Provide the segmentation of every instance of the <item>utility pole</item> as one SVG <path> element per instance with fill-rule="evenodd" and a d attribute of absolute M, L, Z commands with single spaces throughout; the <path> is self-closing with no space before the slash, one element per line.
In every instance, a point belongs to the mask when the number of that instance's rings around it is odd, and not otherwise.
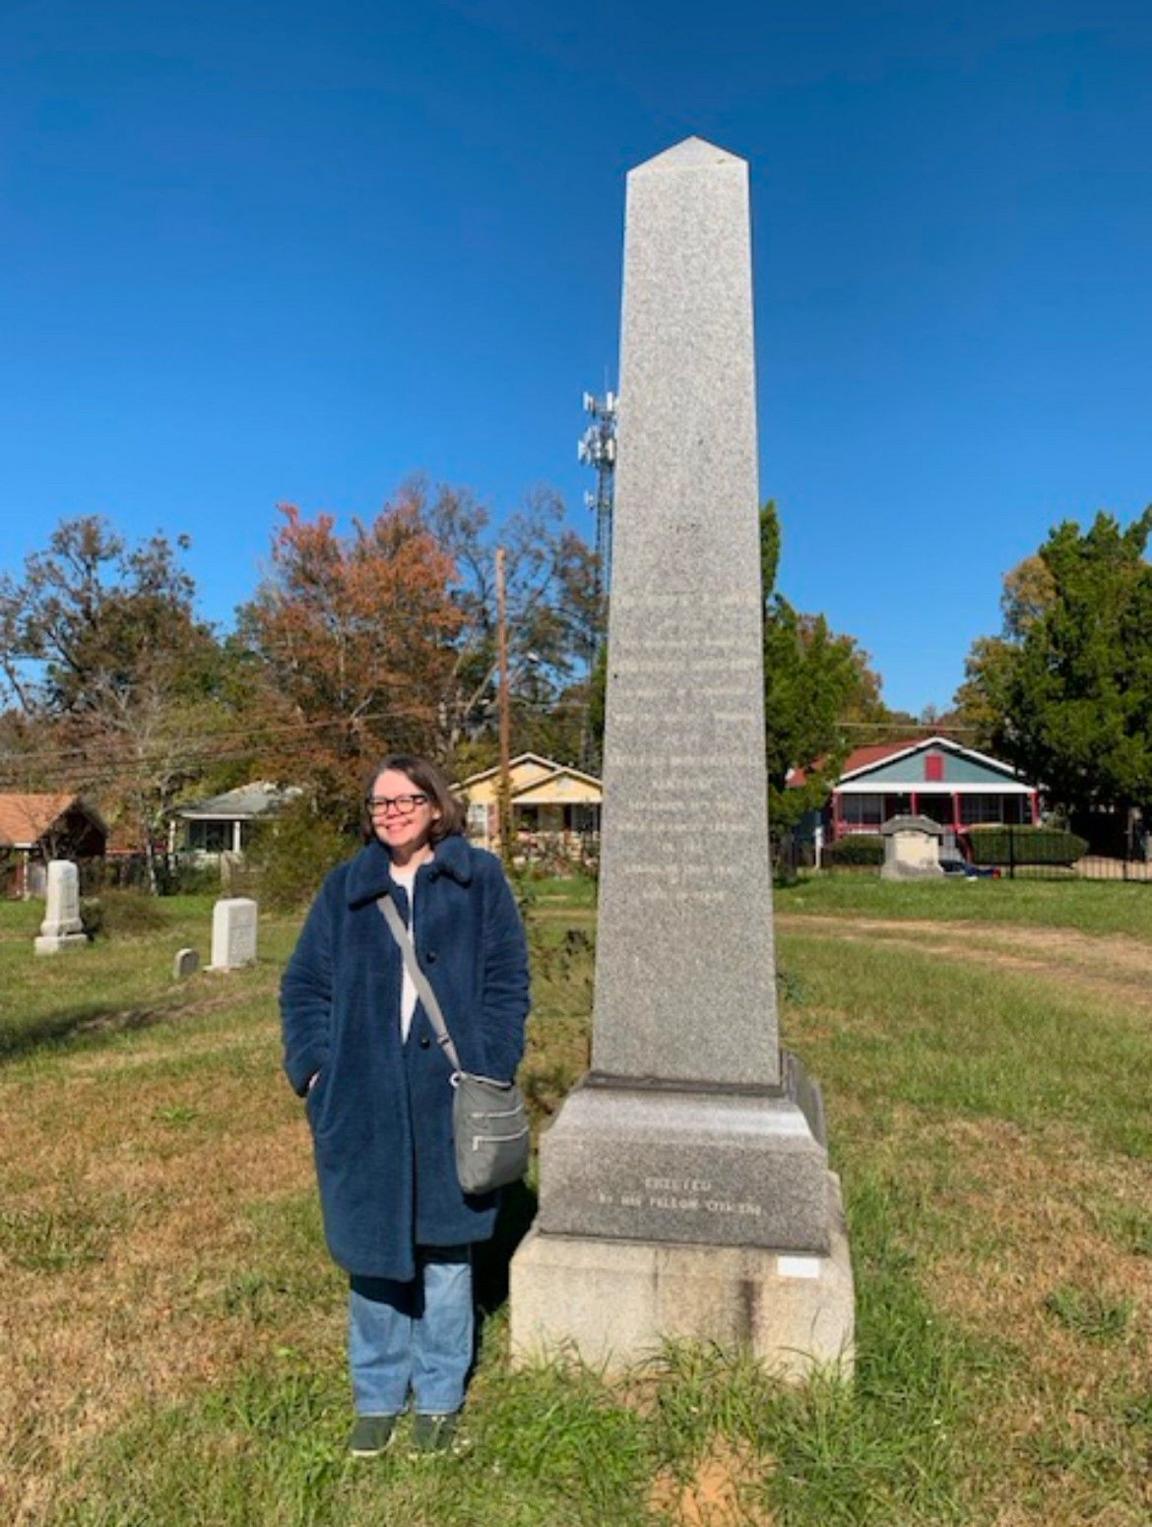
<path fill-rule="evenodd" d="M 495 572 L 497 607 L 499 746 L 500 754 L 500 768 L 498 790 L 498 820 L 501 857 L 506 867 L 511 869 L 513 852 L 511 810 L 510 744 L 510 705 L 505 565 L 505 548 L 497 547 L 495 554 Z"/>

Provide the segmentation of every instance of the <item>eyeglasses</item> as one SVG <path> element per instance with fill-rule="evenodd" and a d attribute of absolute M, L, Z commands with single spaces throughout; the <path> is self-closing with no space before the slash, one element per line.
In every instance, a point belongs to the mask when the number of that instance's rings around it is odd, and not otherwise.
<path fill-rule="evenodd" d="M 409 816 L 420 806 L 427 804 L 429 797 L 422 793 L 402 795 L 393 798 L 370 796 L 366 797 L 365 804 L 370 813 L 388 815 L 392 813 L 402 816 Z"/>

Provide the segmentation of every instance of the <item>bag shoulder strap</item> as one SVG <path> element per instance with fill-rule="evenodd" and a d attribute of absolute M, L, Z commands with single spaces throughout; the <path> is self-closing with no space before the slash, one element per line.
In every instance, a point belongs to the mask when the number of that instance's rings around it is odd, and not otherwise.
<path fill-rule="evenodd" d="M 411 936 L 398 909 L 388 894 L 377 899 L 377 905 L 399 947 L 405 964 L 435 1033 L 438 1045 L 442 1048 L 455 1072 L 462 1072 L 459 1056 L 446 1025 L 437 997 L 419 963 Z"/>

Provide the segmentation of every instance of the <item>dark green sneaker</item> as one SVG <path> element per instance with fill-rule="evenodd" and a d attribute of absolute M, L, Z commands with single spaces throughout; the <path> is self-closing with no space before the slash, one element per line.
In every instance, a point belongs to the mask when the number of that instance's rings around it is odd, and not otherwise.
<path fill-rule="evenodd" d="M 349 1452 L 354 1457 L 364 1458 L 377 1456 L 389 1446 L 393 1438 L 398 1417 L 390 1414 L 378 1415 L 361 1415 L 357 1417 L 349 1440 Z"/>
<path fill-rule="evenodd" d="M 466 1450 L 467 1444 L 459 1429 L 459 1413 L 431 1414 L 417 1413 L 412 1421 L 410 1457 L 421 1457 L 434 1454 L 444 1454 L 459 1455 Z"/>

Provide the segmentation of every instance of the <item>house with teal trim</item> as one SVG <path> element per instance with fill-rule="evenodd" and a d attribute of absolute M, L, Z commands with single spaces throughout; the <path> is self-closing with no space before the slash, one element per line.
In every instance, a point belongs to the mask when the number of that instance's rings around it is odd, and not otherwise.
<path fill-rule="evenodd" d="M 854 833 L 878 833 L 884 822 L 897 815 L 924 815 L 962 836 L 971 827 L 991 824 L 1036 825 L 1039 821 L 1039 791 L 1007 763 L 941 736 L 857 747 L 847 758 L 823 814 L 823 840 L 830 843 Z M 806 778 L 804 771 L 794 770 L 787 780 L 789 785 L 802 785 Z"/>

